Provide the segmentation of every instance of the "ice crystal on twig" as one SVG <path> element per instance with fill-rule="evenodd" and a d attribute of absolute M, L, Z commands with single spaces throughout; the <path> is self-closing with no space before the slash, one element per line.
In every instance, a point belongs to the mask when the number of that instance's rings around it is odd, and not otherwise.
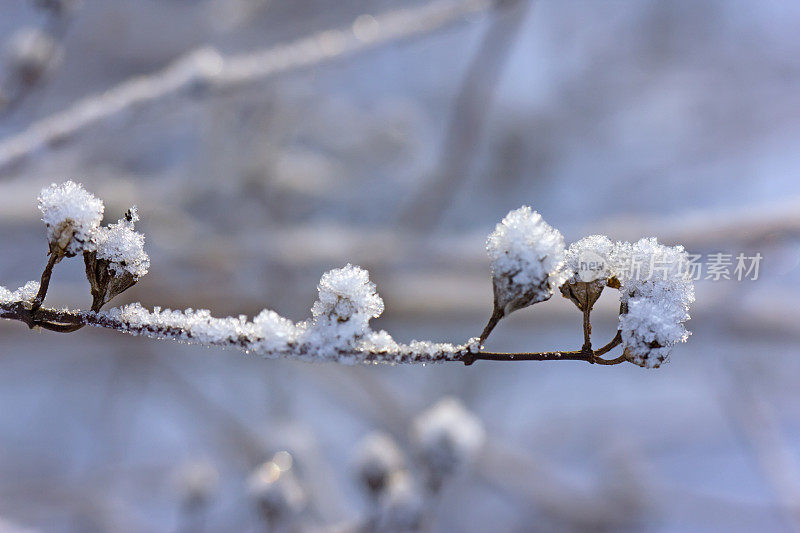
<path fill-rule="evenodd" d="M 134 230 L 134 224 L 139 218 L 135 206 L 126 212 L 125 216 L 115 224 L 96 228 L 90 244 L 84 252 L 85 267 L 93 298 L 92 310 L 97 311 L 106 303 L 135 284 L 142 277 L 146 274 L 149 267 L 149 257 L 144 250 L 144 236 Z"/>
<path fill-rule="evenodd" d="M 40 286 L 39 282 L 35 281 L 28 281 L 24 286 L 20 287 L 14 291 L 12 291 L 0 285 L 0 303 L 5 304 L 10 304 L 20 302 L 27 302 L 32 300 L 36 295 Z"/>
<path fill-rule="evenodd" d="M 643 367 L 656 368 L 666 360 L 673 346 L 677 343 L 686 341 L 690 334 L 683 324 L 690 318 L 689 307 L 694 301 L 694 283 L 685 268 L 688 263 L 687 253 L 682 246 L 669 247 L 658 243 L 655 238 L 646 238 L 634 243 L 618 243 L 612 255 L 612 263 L 621 285 L 623 312 L 620 317 L 620 329 L 626 353 L 631 361 Z"/>
<path fill-rule="evenodd" d="M 104 206 L 102 201 L 84 189 L 82 185 L 77 184 L 70 180 L 60 185 L 52 184 L 42 190 L 38 198 L 38 206 L 42 214 L 42 219 L 45 223 L 51 252 L 60 256 L 64 255 L 71 257 L 91 246 L 92 238 L 102 220 L 104 210 Z"/>

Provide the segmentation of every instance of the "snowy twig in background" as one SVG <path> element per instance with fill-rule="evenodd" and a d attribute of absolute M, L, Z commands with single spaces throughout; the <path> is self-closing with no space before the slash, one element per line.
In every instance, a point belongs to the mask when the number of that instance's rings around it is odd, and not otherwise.
<path fill-rule="evenodd" d="M 134 206 L 116 224 L 100 227 L 104 207 L 101 201 L 78 184 L 70 181 L 43 189 L 38 201 L 49 241 L 49 259 L 40 284 L 32 282 L 14 292 L 0 286 L 0 317 L 59 332 L 72 332 L 88 324 L 149 337 L 212 346 L 233 347 L 266 357 L 290 357 L 313 361 L 407 363 L 458 361 L 469 365 L 478 360 L 577 360 L 608 365 L 629 362 L 645 367 L 659 367 L 676 343 L 685 341 L 689 334 L 683 325 L 694 297 L 693 283 L 683 268 L 687 256 L 683 248 L 662 246 L 654 239 L 643 239 L 635 243 L 614 243 L 602 236 L 588 237 L 565 249 L 563 236 L 527 206 L 510 212 L 487 239 L 494 290 L 494 311 L 482 335 L 461 345 L 423 341 L 399 344 L 385 331 L 373 331 L 368 321 L 381 315 L 385 306 L 366 270 L 350 264 L 324 274 L 318 286 L 318 296 L 309 319 L 295 323 L 270 310 L 262 310 L 251 322 L 246 316 L 214 318 L 208 310 L 146 310 L 139 302 L 102 312 L 103 305 L 138 282 L 147 272 L 151 261 L 144 249 L 144 236 L 133 229 L 138 217 Z M 482 351 L 482 344 L 499 321 L 513 311 L 550 299 L 557 289 L 584 313 L 584 345 L 579 351 L 496 353 Z M 82 253 L 93 300 L 90 311 L 41 309 L 54 266 L 64 258 Z M 597 350 L 592 349 L 590 312 L 605 286 L 621 290 L 619 332 L 609 343 Z M 601 357 L 620 344 L 625 345 L 622 355 L 611 360 Z"/>
<path fill-rule="evenodd" d="M 47 18 L 42 28 L 23 27 L 16 31 L 5 44 L 7 59 L 7 67 L 0 85 L 0 117 L 18 108 L 60 61 L 63 52 L 61 43 L 78 2 L 77 0 L 36 0 L 35 5 L 46 13 Z"/>
<path fill-rule="evenodd" d="M 427 5 L 393 11 L 377 16 L 361 15 L 349 27 L 320 32 L 287 44 L 238 55 L 224 56 L 211 47 L 197 49 L 177 60 L 161 71 L 133 78 L 101 94 L 91 95 L 77 102 L 68 109 L 36 122 L 26 130 L 0 142 L 0 168 L 6 167 L 56 143 L 63 141 L 87 127 L 133 107 L 199 89 L 221 90 L 257 81 L 278 73 L 317 64 L 329 59 L 357 53 L 388 43 L 431 32 L 463 19 L 465 15 L 487 10 L 499 3 L 492 0 L 437 0 Z"/>
<path fill-rule="evenodd" d="M 424 231 L 434 227 L 447 211 L 441 207 L 448 204 L 447 199 L 455 195 L 458 185 L 468 178 L 476 156 L 480 151 L 478 147 L 487 124 L 494 95 L 528 12 L 533 7 L 533 1 L 522 0 L 502 14 L 498 14 L 485 31 L 478 49 L 472 57 L 454 104 L 441 150 L 441 156 L 436 173 L 414 196 L 402 218 L 404 224 L 416 230 Z"/>

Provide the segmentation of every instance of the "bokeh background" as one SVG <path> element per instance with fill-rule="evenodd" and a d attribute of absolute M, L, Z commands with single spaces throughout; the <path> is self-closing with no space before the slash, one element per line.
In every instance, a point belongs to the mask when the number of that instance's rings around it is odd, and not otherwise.
<path fill-rule="evenodd" d="M 388 309 L 372 326 L 389 330 L 397 340 L 426 339 L 460 342 L 480 332 L 491 309 L 491 290 L 484 238 L 507 211 L 529 203 L 571 241 L 596 232 L 627 241 L 649 235 L 698 253 L 764 254 L 758 281 L 700 281 L 689 327 L 695 333 L 660 370 L 570 362 L 450 364 L 406 367 L 353 367 L 260 359 L 236 352 L 177 345 L 91 329 L 72 334 L 32 333 L 19 323 L 0 323 L 0 529 L 12 531 L 261 531 L 268 526 L 247 494 L 247 477 L 262 462 L 286 450 L 307 502 L 289 527 L 299 531 L 353 531 L 371 511 L 353 469 L 360 440 L 375 429 L 389 433 L 407 450 L 413 418 L 445 396 L 455 396 L 484 423 L 488 439 L 475 460 L 450 479 L 436 499 L 426 502 L 426 531 L 693 531 L 798 530 L 800 526 L 800 338 L 800 36 L 800 4 L 786 0 L 655 0 L 492 2 L 423 0 L 87 0 L 76 2 L 13 0 L 0 4 L 0 164 L 0 284 L 13 288 L 39 276 L 47 250 L 34 199 L 42 185 L 74 178 L 105 200 L 107 221 L 115 221 L 130 204 L 138 204 L 152 264 L 150 274 L 116 301 L 175 308 L 210 308 L 219 317 L 271 308 L 297 321 L 308 315 L 321 273 L 349 262 L 368 268 Z M 46 137 L 60 113 L 106 101 L 134 78 L 149 89 L 197 49 L 210 47 L 226 58 L 266 51 L 279 68 L 246 71 L 236 83 L 217 85 L 214 75 L 100 114 L 79 127 Z M 567 300 L 556 298 L 505 319 L 486 345 L 495 350 L 575 349 L 581 345 L 580 315 Z M 88 308 L 89 298 L 80 260 L 57 266 L 47 305 Z M 595 338 L 602 342 L 615 331 L 615 294 L 605 294 L 595 310 Z M 201 509 L 186 504 L 187 479 L 211 480 Z M 317 47 L 284 47 L 308 36 Z"/>

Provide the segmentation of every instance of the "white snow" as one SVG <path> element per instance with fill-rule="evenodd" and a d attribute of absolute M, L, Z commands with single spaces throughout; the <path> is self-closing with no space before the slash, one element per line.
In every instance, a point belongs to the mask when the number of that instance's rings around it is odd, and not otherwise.
<path fill-rule="evenodd" d="M 19 302 L 30 301 L 35 297 L 41 284 L 37 281 L 28 281 L 25 285 L 13 291 L 10 290 L 0 285 L 0 304 L 11 304 Z"/>
<path fill-rule="evenodd" d="M 611 274 L 611 267 L 609 260 L 615 245 L 606 235 L 593 235 L 584 238 L 570 245 L 566 252 L 566 269 L 572 280 L 588 282 L 598 279 L 607 279 Z"/>
<path fill-rule="evenodd" d="M 109 261 L 109 267 L 117 277 L 127 272 L 137 280 L 146 275 L 150 264 L 149 256 L 144 250 L 144 235 L 134 230 L 134 224 L 140 219 L 135 206 L 128 211 L 125 217 L 114 224 L 97 228 L 92 237 L 92 246 L 96 250 L 98 258 Z"/>
<path fill-rule="evenodd" d="M 567 269 L 572 279 L 587 281 L 594 279 L 608 280 L 614 276 L 620 282 L 621 302 L 627 306 L 627 312 L 619 317 L 619 326 L 625 350 L 632 362 L 643 367 L 656 368 L 666 361 L 672 348 L 676 343 L 685 342 L 690 334 L 683 324 L 690 318 L 689 309 L 694 300 L 694 284 L 687 271 L 688 255 L 682 246 L 669 247 L 661 244 L 654 238 L 644 238 L 635 243 L 623 242 L 612 243 L 606 236 L 594 235 L 572 244 L 567 251 Z"/>
<path fill-rule="evenodd" d="M 266 357 L 291 356 L 310 361 L 334 360 L 344 363 L 373 362 L 392 363 L 426 363 L 456 359 L 468 349 L 477 350 L 474 338 L 466 346 L 417 340 L 407 344 L 396 343 L 386 331 L 373 331 L 369 326 L 369 318 L 381 315 L 383 303 L 366 271 L 356 266 L 348 265 L 343 268 L 330 271 L 323 275 L 319 285 L 319 297 L 312 309 L 312 317 L 296 324 L 271 310 L 263 310 L 250 322 L 245 316 L 220 318 L 213 317 L 208 309 L 173 310 L 156 307 L 151 311 L 136 303 L 94 314 L 101 322 L 132 334 L 199 344 L 232 347 Z"/>
<path fill-rule="evenodd" d="M 565 249 L 563 236 L 543 220 L 540 214 L 526 205 L 509 213 L 496 227 L 487 240 L 487 250 L 490 258 L 494 284 L 495 308 L 503 311 L 504 316 L 513 311 L 550 298 L 555 290 L 565 281 L 563 269 L 565 260 Z"/>
<path fill-rule="evenodd" d="M 42 214 L 42 219 L 46 224 L 48 235 L 48 241 L 58 249 L 63 251 L 69 256 L 82 252 L 87 245 L 91 246 L 91 239 L 103 218 L 104 206 L 102 201 L 84 189 L 82 185 L 77 184 L 70 180 L 60 185 L 54 183 L 47 187 L 43 188 L 38 198 L 38 206 Z"/>
<path fill-rule="evenodd" d="M 634 243 L 617 243 L 612 256 L 615 273 L 621 284 L 621 301 L 628 306 L 628 313 L 621 315 L 619 327 L 625 348 L 634 363 L 644 367 L 655 368 L 666 360 L 674 344 L 686 341 L 690 334 L 683 325 L 690 318 L 689 309 L 694 300 L 694 283 L 684 268 L 688 263 L 688 255 L 682 246 L 669 247 L 659 244 L 655 238 L 646 238 Z"/>
<path fill-rule="evenodd" d="M 345 267 L 329 271 L 324 274 L 319 282 L 318 289 L 319 296 L 312 309 L 312 314 L 315 319 L 327 319 L 339 322 L 346 322 L 352 319 L 365 324 L 369 319 L 378 317 L 384 311 L 384 303 L 381 297 L 377 294 L 375 284 L 369 280 L 369 273 L 360 267 L 348 264 Z"/>

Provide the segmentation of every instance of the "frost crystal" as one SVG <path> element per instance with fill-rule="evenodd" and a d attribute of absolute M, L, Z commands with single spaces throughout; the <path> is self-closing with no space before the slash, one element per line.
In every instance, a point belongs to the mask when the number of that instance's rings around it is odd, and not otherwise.
<path fill-rule="evenodd" d="M 39 282 L 35 281 L 28 281 L 25 285 L 12 292 L 7 288 L 0 286 L 0 304 L 10 304 L 20 302 L 31 301 L 36 295 L 40 286 Z"/>
<path fill-rule="evenodd" d="M 540 214 L 534 211 L 530 207 L 524 206 L 509 213 L 496 227 L 493 233 L 487 238 L 487 249 L 491 262 L 494 289 L 495 311 L 505 316 L 518 309 L 549 299 L 553 293 L 565 280 L 563 272 L 565 250 L 563 236 L 543 220 Z"/>
<path fill-rule="evenodd" d="M 104 206 L 102 201 L 84 189 L 82 185 L 69 181 L 59 185 L 53 184 L 48 187 L 43 188 L 38 198 L 38 205 L 47 228 L 51 252 L 72 256 L 84 250 L 87 246 L 91 247 L 91 240 L 103 217 Z"/>
<path fill-rule="evenodd" d="M 369 281 L 369 273 L 360 267 L 348 264 L 344 267 L 326 272 L 322 277 L 318 286 L 319 296 L 312 309 L 312 315 L 317 319 L 328 319 L 340 322 L 347 322 L 352 318 L 366 323 L 370 318 L 377 318 L 384 311 L 384 304 L 382 299 L 376 292 L 375 284 Z"/>
<path fill-rule="evenodd" d="M 688 263 L 688 256 L 682 246 L 669 247 L 659 244 L 655 238 L 641 240 L 634 244 L 618 242 L 612 254 L 611 260 L 615 273 L 621 284 L 622 302 L 627 311 L 621 315 L 619 326 L 626 352 L 632 362 L 644 367 L 656 368 L 666 360 L 674 344 L 687 341 L 689 334 L 683 324 L 690 318 L 689 307 L 694 301 L 694 287 L 692 279 L 682 267 Z"/>
<path fill-rule="evenodd" d="M 592 235 L 584 238 L 570 245 L 566 252 L 566 270 L 572 276 L 570 280 L 589 282 L 602 279 L 606 280 L 612 275 L 609 260 L 615 245 L 608 237 L 601 235 Z"/>
<path fill-rule="evenodd" d="M 330 352 L 353 346 L 366 335 L 370 334 L 369 319 L 380 316 L 384 309 L 383 299 L 377 294 L 375 284 L 370 281 L 368 271 L 348 263 L 345 267 L 326 272 L 322 277 L 318 286 L 318 299 L 312 307 L 312 319 L 297 325 L 301 340 L 306 346 L 308 350 L 315 351 L 319 357 L 328 358 L 332 356 Z"/>
<path fill-rule="evenodd" d="M 295 340 L 297 334 L 297 330 L 293 322 L 281 316 L 277 313 L 273 311 L 264 309 L 253 319 L 253 326 L 256 341 L 254 347 L 255 351 L 262 353 L 279 352 L 287 350 L 289 343 Z"/>
<path fill-rule="evenodd" d="M 114 224 L 98 228 L 93 239 L 98 259 L 109 261 L 109 267 L 115 276 L 121 276 L 126 272 L 131 274 L 136 281 L 147 273 L 150 263 L 148 254 L 144 250 L 144 235 L 134 231 L 134 224 L 139 218 L 135 205 L 126 213 L 125 217 Z"/>
<path fill-rule="evenodd" d="M 452 473 L 463 464 L 472 460 L 484 442 L 485 434 L 481 421 L 454 398 L 445 398 L 430 409 L 417 417 L 414 422 L 413 433 L 415 442 L 423 459 L 428 466 L 434 479 L 439 479 Z"/>

